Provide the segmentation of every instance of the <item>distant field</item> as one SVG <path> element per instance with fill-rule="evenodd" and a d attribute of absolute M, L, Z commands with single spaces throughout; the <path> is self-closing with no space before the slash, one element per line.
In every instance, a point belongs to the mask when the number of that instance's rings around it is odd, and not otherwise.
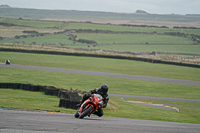
<path fill-rule="evenodd" d="M 49 45 L 49 44 L 57 46 L 61 46 L 61 44 L 63 44 L 62 47 L 80 48 L 89 49 L 99 49 L 114 50 L 123 51 L 142 52 L 153 52 L 151 51 L 160 52 L 168 52 L 185 53 L 196 54 L 200 54 L 200 46 L 198 45 L 172 45 L 142 45 L 136 44 L 138 45 L 124 44 L 119 45 L 115 44 L 109 44 L 111 45 L 106 44 L 106 41 L 110 41 L 109 40 L 109 36 L 111 37 L 112 35 L 101 34 L 100 36 L 102 36 L 99 38 L 95 36 L 96 35 L 89 34 L 93 37 L 95 37 L 97 38 L 96 42 L 99 39 L 99 41 L 104 41 L 105 44 L 100 44 L 95 46 L 81 43 L 77 42 L 76 41 L 74 45 L 74 42 L 68 39 L 70 37 L 65 34 L 61 34 L 57 35 L 53 35 L 38 37 L 31 38 L 14 39 L 10 40 L 6 40 L 0 41 L 0 43 L 7 43 L 20 42 L 20 43 L 24 42 L 30 44 L 33 42 L 35 42 L 38 44 Z M 138 42 L 145 44 L 146 42 L 142 40 L 145 39 L 139 36 L 140 35 L 135 35 L 135 37 L 138 36 L 137 39 L 141 38 L 139 39 L 141 40 L 135 40 L 130 35 L 126 38 L 132 40 L 130 43 L 136 42 L 134 43 L 140 43 Z M 115 35 L 117 36 L 112 38 L 113 40 L 118 37 L 119 37 L 118 40 L 120 42 L 115 41 L 115 43 L 122 43 L 122 39 L 121 41 L 119 35 Z M 90 39 L 91 38 L 86 35 L 83 36 L 87 39 L 89 38 Z M 150 40 L 152 39 L 150 35 L 146 37 Z M 175 38 L 171 41 L 175 43 L 176 39 L 176 36 Z M 161 42 L 160 38 L 157 38 L 159 43 L 160 40 Z M 163 39 L 167 39 L 167 37 L 163 37 Z M 179 38 L 177 36 L 178 40 L 183 38 Z M 105 37 L 105 41 L 103 37 L 103 35 Z M 185 40 L 189 42 L 191 42 L 186 39 Z M 124 41 L 126 41 L 124 37 Z M 181 41 L 179 40 L 180 42 L 181 44 Z M 111 40 L 110 43 L 112 43 Z"/>
<path fill-rule="evenodd" d="M 154 31 L 159 33 L 170 32 L 177 32 L 189 34 L 195 34 L 200 35 L 200 29 L 185 29 L 179 28 L 181 29 L 174 28 L 176 29 L 168 28 L 163 28 L 145 27 L 133 27 L 114 25 L 106 24 L 102 24 L 84 23 L 72 22 L 68 23 L 65 27 L 65 22 L 61 22 L 59 21 L 55 22 L 51 21 L 44 21 L 28 20 L 10 19 L 5 19 L 0 22 L 7 23 L 9 23 L 17 25 L 29 26 L 38 27 L 50 27 L 52 28 L 64 26 L 62 29 L 86 29 L 97 30 L 95 29 L 102 30 L 120 31 L 135 32 L 154 32 Z"/>
<path fill-rule="evenodd" d="M 8 27 L 0 26 L 0 35 L 1 37 L 10 38 L 14 38 L 17 34 L 18 36 L 23 35 L 31 35 L 27 33 L 23 33 L 23 31 L 36 31 L 40 33 L 52 33 L 61 31 L 61 30 L 49 28 L 42 28 L 26 27 L 16 27 L 18 26 Z"/>
<path fill-rule="evenodd" d="M 69 36 L 67 36 L 67 32 L 63 34 L 54 34 L 46 36 L 24 38 L 8 40 L 1 40 L 0 43 L 12 43 L 16 42 L 21 43 L 26 43 L 30 44 L 33 43 L 45 45 L 52 45 L 66 47 L 76 48 L 95 49 L 117 50 L 124 51 L 153 52 L 151 51 L 160 52 L 171 52 L 184 53 L 199 54 L 200 49 L 199 45 L 182 45 L 185 44 L 191 44 L 195 42 L 191 38 L 187 38 L 175 36 L 166 35 L 148 34 L 116 34 L 94 33 L 71 33 L 77 35 L 77 39 L 83 39 L 96 41 L 99 44 L 94 46 L 87 44 L 69 40 Z M 0 26 L 1 30 L 0 31 L 0 37 L 11 38 L 15 37 L 17 35 L 28 35 L 27 33 L 23 33 L 24 30 L 36 31 L 40 33 L 52 33 L 60 31 L 64 31 L 66 29 L 86 29 L 97 30 L 95 29 L 102 30 L 118 31 L 137 32 L 151 32 L 151 33 L 155 31 L 159 33 L 170 32 L 178 32 L 192 34 L 200 34 L 200 29 L 174 29 L 164 28 L 142 27 L 133 27 L 112 25 L 85 23 L 79 23 L 71 22 L 66 25 L 66 23 L 62 22 L 38 21 L 32 20 L 28 20 L 2 19 L 1 22 L 27 26 L 34 26 L 32 27 L 20 27 L 14 26 L 8 27 Z M 58 29 L 55 27 L 59 27 L 63 25 L 62 29 Z M 43 28 L 45 27 L 52 27 L 50 28 Z"/>
<path fill-rule="evenodd" d="M 180 44 L 184 44 L 191 43 L 190 39 L 170 36 L 146 35 L 142 35 L 142 36 L 134 34 L 135 35 L 125 34 L 127 35 L 115 34 L 77 34 L 79 38 L 84 39 L 93 39 L 99 43 L 100 44 L 95 46 L 77 42 L 76 41 L 74 45 L 74 41 L 69 40 L 69 36 L 65 34 L 59 34 L 55 35 L 52 35 L 37 37 L 22 38 L 20 39 L 4 40 L 0 41 L 0 43 L 9 43 L 18 42 L 22 43 L 24 42 L 30 44 L 35 41 L 38 44 L 49 45 L 49 44 L 57 46 L 76 48 L 95 49 L 100 49 L 115 50 L 122 51 L 143 52 L 153 52 L 151 51 L 160 52 L 170 52 L 183 53 L 200 54 L 200 46 L 198 45 L 177 45 Z M 136 43 L 137 45 L 126 44 L 122 44 L 118 45 L 113 43 Z M 158 43 L 165 44 L 166 45 L 152 45 L 150 44 L 156 42 Z M 171 41 L 174 45 L 168 45 Z M 146 45 L 147 41 L 150 45 Z M 145 44 L 145 45 L 139 45 L 141 44 Z M 110 43 L 109 45 L 106 43 Z"/>
<path fill-rule="evenodd" d="M 59 27 L 65 24 L 63 23 L 65 22 L 59 22 L 45 21 L 28 20 L 11 19 L 5 19 L 0 22 L 5 23 L 9 23 L 21 26 L 23 25 L 23 26 L 38 27 Z"/>
<path fill-rule="evenodd" d="M 120 43 L 143 44 L 149 43 L 150 44 L 189 44 L 193 42 L 190 38 L 184 38 L 172 36 L 162 35 L 155 35 L 137 34 L 100 34 L 80 33 L 76 33 L 74 34 L 78 36 L 78 39 L 82 39 L 93 40 L 100 44 L 116 43 Z M 15 41 L 21 42 L 24 41 L 28 43 L 35 42 L 37 42 L 37 44 L 41 44 L 45 42 L 54 43 L 58 44 L 60 42 L 65 43 L 67 44 L 73 42 L 69 40 L 69 36 L 66 35 L 68 34 L 58 34 L 60 35 L 55 35 L 39 37 L 34 37 L 18 39 L 6 40 L 0 41 L 0 43 L 11 43 Z"/>
<path fill-rule="evenodd" d="M 66 47 L 77 48 L 81 48 L 79 47 L 86 49 L 100 49 L 113 50 L 124 51 L 141 52 L 154 52 L 152 51 L 159 52 L 169 52 L 182 53 L 199 54 L 200 54 L 200 47 L 199 45 L 195 46 L 185 45 L 124 45 L 114 45 L 116 44 L 108 45 L 99 45 L 95 46 L 95 47 L 90 45 L 90 47 L 87 47 L 89 46 L 84 44 L 81 44 L 77 45 L 70 45 Z"/>
<path fill-rule="evenodd" d="M 23 38 L 19 39 L 5 40 L 0 41 L 0 43 L 12 43 L 16 41 L 21 43 L 24 42 L 30 44 L 33 42 L 36 42 L 38 44 L 43 44 L 48 45 L 50 44 L 55 45 L 59 45 L 60 47 L 59 43 L 68 44 L 73 44 L 73 41 L 69 40 L 69 36 L 66 35 L 68 34 L 57 34 L 55 35 L 50 35 L 46 36 L 34 37 Z M 80 44 L 82 43 L 78 43 L 76 44 Z"/>
<path fill-rule="evenodd" d="M 146 27 L 134 27 L 122 26 L 112 25 L 100 24 L 84 23 L 69 23 L 63 28 L 68 29 L 88 29 L 97 30 L 95 29 L 101 30 L 105 30 L 118 31 L 122 31 L 139 32 L 153 32 L 155 31 L 159 33 L 170 32 L 178 32 L 192 34 L 199 34 L 200 36 L 200 29 L 182 29 L 162 28 Z"/>
<path fill-rule="evenodd" d="M 92 40 L 96 41 L 96 42 L 101 44 L 114 43 L 134 43 L 138 44 L 139 43 L 146 44 L 147 41 L 150 44 L 156 44 L 154 43 L 161 44 L 189 44 L 193 42 L 190 38 L 185 38 L 173 36 L 161 35 L 155 35 L 149 34 L 151 35 L 143 34 L 100 34 L 80 33 L 76 33 L 74 34 L 78 36 L 78 39 L 83 39 Z"/>

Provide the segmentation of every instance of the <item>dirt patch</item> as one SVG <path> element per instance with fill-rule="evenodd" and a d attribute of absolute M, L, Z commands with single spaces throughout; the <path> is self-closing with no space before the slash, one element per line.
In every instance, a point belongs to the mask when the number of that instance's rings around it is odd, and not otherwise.
<path fill-rule="evenodd" d="M 166 26 L 170 28 L 175 27 L 173 26 L 184 27 L 195 27 L 200 28 L 200 21 L 192 21 L 188 22 L 178 21 L 170 21 L 154 20 L 141 20 L 125 19 L 104 19 L 88 18 L 47 18 L 49 17 L 41 19 L 40 20 L 57 21 L 63 21 L 70 22 L 68 21 L 81 22 L 85 22 L 89 21 L 93 23 L 106 24 L 117 24 L 115 25 L 123 24 L 140 25 L 157 26 Z"/>

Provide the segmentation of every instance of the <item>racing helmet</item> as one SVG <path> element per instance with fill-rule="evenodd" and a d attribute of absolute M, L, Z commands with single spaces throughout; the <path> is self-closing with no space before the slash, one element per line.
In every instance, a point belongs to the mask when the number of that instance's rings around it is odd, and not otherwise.
<path fill-rule="evenodd" d="M 101 92 L 104 93 L 104 94 L 108 92 L 108 88 L 109 88 L 107 84 L 102 84 L 100 90 L 101 88 Z"/>

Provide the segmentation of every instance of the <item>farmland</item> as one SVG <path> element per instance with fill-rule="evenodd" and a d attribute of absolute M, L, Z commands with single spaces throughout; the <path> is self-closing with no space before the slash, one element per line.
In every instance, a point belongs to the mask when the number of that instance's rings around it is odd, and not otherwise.
<path fill-rule="evenodd" d="M 97 30 L 95 29 L 101 30 L 105 30 L 118 31 L 122 31 L 139 32 L 155 32 L 159 33 L 170 32 L 179 32 L 191 34 L 196 34 L 200 35 L 200 30 L 198 29 L 191 29 L 175 28 L 165 28 L 159 27 L 161 28 L 154 26 L 150 27 L 146 26 L 140 27 L 141 26 L 136 27 L 129 25 L 131 26 L 110 25 L 109 23 L 108 25 L 104 24 L 100 24 L 86 23 L 69 23 L 69 24 L 64 27 L 64 28 L 69 29 L 86 29 Z"/>
<path fill-rule="evenodd" d="M 4 38 L 0 42 L 0 43 L 21 44 L 21 45 L 30 44 L 46 46 L 50 46 L 64 48 L 69 48 L 93 50 L 95 49 L 100 51 L 103 50 L 110 50 L 110 53 L 118 51 L 122 52 L 125 51 L 141 53 L 148 55 L 147 53 L 156 53 L 158 59 L 166 59 L 166 57 L 163 56 L 172 56 L 172 58 L 176 58 L 175 61 L 186 62 L 185 57 L 189 62 L 200 63 L 199 58 L 200 50 L 199 39 L 200 29 L 192 27 L 191 28 L 177 27 L 171 28 L 164 26 L 159 27 L 159 26 L 130 25 L 121 25 L 103 24 L 99 24 L 88 22 L 60 22 L 31 20 L 15 19 L 1 19 L 1 24 L 0 37 Z M 171 60 L 171 57 L 169 59 L 168 57 L 167 60 Z"/>

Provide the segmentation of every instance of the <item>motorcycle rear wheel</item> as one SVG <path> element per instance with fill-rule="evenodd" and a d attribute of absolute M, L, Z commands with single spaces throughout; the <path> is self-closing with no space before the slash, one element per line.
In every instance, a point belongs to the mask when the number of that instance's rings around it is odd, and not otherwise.
<path fill-rule="evenodd" d="M 92 106 L 89 106 L 85 111 L 80 114 L 79 118 L 82 119 L 87 115 L 90 113 L 93 108 Z"/>

